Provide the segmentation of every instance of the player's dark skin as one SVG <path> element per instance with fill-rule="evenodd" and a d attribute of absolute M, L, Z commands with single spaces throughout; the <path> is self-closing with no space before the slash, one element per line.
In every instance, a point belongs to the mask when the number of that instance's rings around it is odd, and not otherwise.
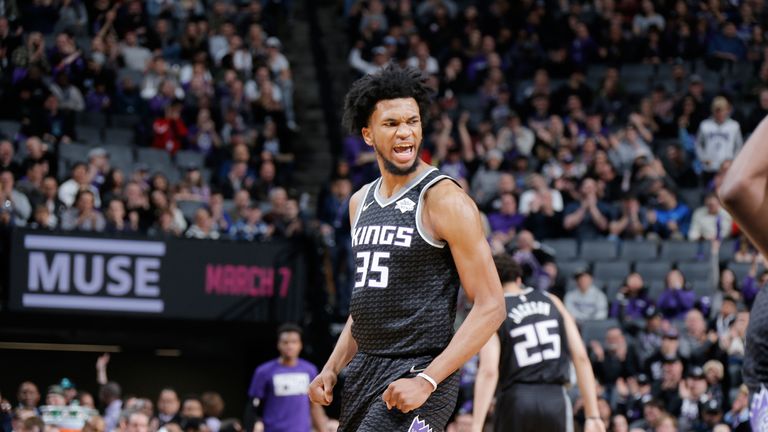
<path fill-rule="evenodd" d="M 443 352 L 434 359 L 424 372 L 439 384 L 478 352 L 505 317 L 503 294 L 488 244 L 483 234 L 479 211 L 470 197 L 451 181 L 436 183 L 425 195 L 422 225 L 432 237 L 448 243 L 463 287 L 470 300 L 474 301 L 474 307 Z M 379 101 L 365 128 L 360 131 L 366 143 L 375 149 L 382 178 L 380 192 L 385 197 L 392 196 L 430 167 L 420 159 L 418 153 L 422 139 L 421 115 L 416 100 L 412 98 L 399 98 Z M 310 400 L 323 405 L 330 404 L 338 374 L 352 359 L 357 351 L 357 344 L 351 334 L 352 317 L 350 317 L 326 365 L 310 386 Z M 389 409 L 395 408 L 406 413 L 422 406 L 434 390 L 432 384 L 420 377 L 398 379 L 390 384 L 381 397 Z M 364 191 L 357 191 L 350 200 L 350 215 L 356 215 Z"/>

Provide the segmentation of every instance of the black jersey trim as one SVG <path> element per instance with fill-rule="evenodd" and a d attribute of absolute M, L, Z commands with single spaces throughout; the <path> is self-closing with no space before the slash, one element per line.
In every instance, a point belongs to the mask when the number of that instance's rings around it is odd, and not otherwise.
<path fill-rule="evenodd" d="M 355 217 L 351 226 L 352 230 L 354 230 L 363 212 L 363 211 L 367 204 L 366 202 L 368 198 L 369 192 L 371 187 L 374 182 L 372 182 L 362 187 L 366 189 L 365 190 L 363 197 L 356 211 Z"/>
<path fill-rule="evenodd" d="M 449 179 L 454 181 L 450 176 L 444 175 L 439 175 L 427 183 L 420 192 L 415 216 L 415 220 L 417 231 L 421 238 L 427 243 L 436 248 L 444 248 L 447 242 L 443 241 L 439 241 L 430 236 L 422 226 L 422 212 L 424 197 L 424 195 L 429 188 L 438 182 L 444 179 Z"/>
<path fill-rule="evenodd" d="M 376 201 L 382 208 L 386 207 L 399 199 L 407 193 L 414 187 L 419 184 L 431 173 L 438 168 L 431 167 L 410 181 L 400 190 L 396 193 L 388 198 L 383 198 L 380 193 L 380 188 L 382 180 L 381 176 L 377 180 L 373 188 L 374 192 L 373 194 Z"/>

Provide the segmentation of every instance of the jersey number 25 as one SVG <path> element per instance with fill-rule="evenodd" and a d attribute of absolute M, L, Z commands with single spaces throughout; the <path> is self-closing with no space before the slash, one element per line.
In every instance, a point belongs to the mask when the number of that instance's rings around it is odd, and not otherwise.
<path fill-rule="evenodd" d="M 558 328 L 557 320 L 552 319 L 535 323 L 517 327 L 510 331 L 510 335 L 514 340 L 522 335 L 523 339 L 514 345 L 515 356 L 519 367 L 524 367 L 533 365 L 541 362 L 544 360 L 550 360 L 559 358 L 561 351 L 561 341 L 559 333 L 551 333 L 550 330 Z"/>

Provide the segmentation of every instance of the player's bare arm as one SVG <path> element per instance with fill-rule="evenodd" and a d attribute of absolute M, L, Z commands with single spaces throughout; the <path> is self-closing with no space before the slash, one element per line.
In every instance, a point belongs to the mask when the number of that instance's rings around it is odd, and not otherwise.
<path fill-rule="evenodd" d="M 337 381 L 338 374 L 351 360 L 357 352 L 357 344 L 351 334 L 352 318 L 350 315 L 333 351 L 325 365 L 321 371 L 310 385 L 309 392 L 310 400 L 317 404 L 325 406 L 329 405 L 333 399 L 333 389 Z M 363 188 L 352 195 L 349 202 L 349 207 L 350 223 L 354 224 L 360 203 L 364 196 L 366 188 Z"/>
<path fill-rule="evenodd" d="M 730 167 L 718 192 L 719 197 L 724 206 L 760 250 L 764 256 L 768 256 L 768 220 L 765 216 L 768 212 L 768 197 L 767 193 L 768 183 L 768 123 L 765 118 L 754 131 Z"/>
<path fill-rule="evenodd" d="M 499 364 L 501 353 L 500 341 L 497 333 L 495 333 L 482 348 L 479 355 L 479 365 L 474 386 L 472 432 L 482 432 L 485 424 L 485 420 L 488 412 L 497 386 L 499 375 Z"/>
<path fill-rule="evenodd" d="M 424 373 L 439 383 L 457 370 L 482 348 L 485 343 L 501 324 L 505 317 L 505 311 L 503 293 L 488 244 L 484 235 L 478 209 L 469 196 L 452 182 L 443 181 L 430 188 L 425 197 L 423 220 L 424 229 L 434 237 L 447 242 L 456 266 L 460 279 L 468 298 L 475 303 L 473 308 L 444 351 L 433 360 Z M 389 408 L 396 407 L 405 413 L 422 406 L 433 390 L 432 384 L 420 377 L 397 380 L 392 383 L 382 395 Z"/>
<path fill-rule="evenodd" d="M 586 432 L 605 432 L 605 426 L 600 418 L 597 400 L 596 387 L 596 383 L 592 367 L 577 326 L 573 318 L 563 304 L 557 297 L 550 295 L 549 298 L 563 317 L 570 355 L 576 371 L 577 381 L 582 399 L 583 399 L 586 420 L 584 430 Z"/>

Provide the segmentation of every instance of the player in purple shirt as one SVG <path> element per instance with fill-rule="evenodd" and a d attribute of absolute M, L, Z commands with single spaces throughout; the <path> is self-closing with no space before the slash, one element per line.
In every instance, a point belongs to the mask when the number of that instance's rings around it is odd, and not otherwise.
<path fill-rule="evenodd" d="M 321 406 L 310 402 L 308 395 L 308 386 L 317 374 L 317 368 L 312 364 L 298 357 L 302 349 L 301 330 L 297 325 L 285 324 L 278 329 L 278 349 L 280 357 L 262 364 L 255 370 L 248 393 L 263 423 L 265 432 L 311 432 L 313 424 L 317 430 L 326 431 L 328 420 Z"/>

